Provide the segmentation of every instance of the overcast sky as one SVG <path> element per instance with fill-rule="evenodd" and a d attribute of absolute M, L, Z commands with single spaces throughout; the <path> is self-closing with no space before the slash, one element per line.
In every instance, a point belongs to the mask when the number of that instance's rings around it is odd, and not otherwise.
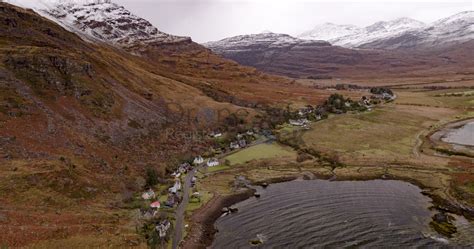
<path fill-rule="evenodd" d="M 310 29 L 315 25 L 326 22 L 331 22 L 339 24 L 354 24 L 360 26 L 369 25 L 377 21 L 394 19 L 400 17 L 410 17 L 428 23 L 460 12 L 474 9 L 474 0 L 413 0 L 383 1 L 369 0 L 359 0 L 355 1 L 349 0 L 340 1 L 318 0 L 112 0 L 126 7 L 134 13 L 150 21 L 162 31 L 177 35 L 190 36 L 194 41 L 199 42 L 213 41 L 236 35 L 256 33 L 267 31 L 296 35 Z"/>

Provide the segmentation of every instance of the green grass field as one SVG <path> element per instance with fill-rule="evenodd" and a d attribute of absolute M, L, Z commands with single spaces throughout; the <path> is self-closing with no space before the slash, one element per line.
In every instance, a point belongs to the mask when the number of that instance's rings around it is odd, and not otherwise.
<path fill-rule="evenodd" d="M 245 149 L 233 154 L 226 157 L 225 159 L 229 161 L 230 165 L 234 165 L 243 164 L 250 161 L 255 160 L 274 158 L 296 158 L 296 152 L 292 149 L 288 147 L 285 147 L 275 143 L 270 144 L 261 144 Z"/>
<path fill-rule="evenodd" d="M 218 165 L 220 166 L 208 167 L 207 169 L 207 173 L 210 173 L 223 170 L 229 169 L 230 167 L 226 165 Z"/>
<path fill-rule="evenodd" d="M 198 192 L 201 194 L 201 200 L 200 202 L 196 200 L 192 199 L 190 199 L 190 201 L 186 207 L 186 212 L 191 212 L 199 208 L 204 204 L 208 202 L 213 196 L 213 195 L 211 192 L 207 191 L 202 191 Z"/>

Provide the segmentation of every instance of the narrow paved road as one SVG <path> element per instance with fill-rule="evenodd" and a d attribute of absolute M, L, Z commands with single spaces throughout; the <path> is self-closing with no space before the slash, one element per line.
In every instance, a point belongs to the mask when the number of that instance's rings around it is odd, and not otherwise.
<path fill-rule="evenodd" d="M 183 198 L 181 202 L 179 204 L 176 210 L 175 219 L 176 217 L 175 230 L 175 235 L 173 236 L 172 247 L 174 249 L 178 248 L 180 242 L 181 242 L 183 234 L 184 226 L 184 222 L 185 210 L 188 204 L 191 186 L 191 182 L 196 172 L 196 168 L 195 168 L 187 174 L 184 180 L 183 189 Z"/>

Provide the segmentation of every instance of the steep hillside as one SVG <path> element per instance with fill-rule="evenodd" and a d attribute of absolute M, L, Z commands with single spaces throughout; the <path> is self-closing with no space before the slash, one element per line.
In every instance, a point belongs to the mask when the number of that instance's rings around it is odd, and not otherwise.
<path fill-rule="evenodd" d="M 260 73 L 253 68 L 246 68 L 232 61 L 223 59 L 204 47 L 193 42 L 190 38 L 173 36 L 160 31 L 146 20 L 135 15 L 123 7 L 109 0 L 41 0 L 37 1 L 21 0 L 7 0 L 23 7 L 31 8 L 45 17 L 57 23 L 88 41 L 98 43 L 104 43 L 129 52 L 139 57 L 141 62 L 146 61 L 141 67 L 149 68 L 153 72 L 182 82 L 197 88 L 216 100 L 230 102 L 242 106 L 254 106 L 258 103 L 276 102 L 274 96 L 285 95 L 284 101 L 299 98 L 302 94 L 306 98 L 308 89 L 294 86 L 292 90 L 288 91 L 289 80 Z M 320 96 L 316 94 L 309 97 L 314 101 L 320 100 Z"/>
<path fill-rule="evenodd" d="M 205 126 L 184 118 L 186 113 L 196 106 L 213 110 L 225 109 L 236 110 L 236 106 L 226 103 L 217 102 L 196 88 L 152 72 L 152 66 L 142 67 L 148 62 L 115 49 L 88 43 L 57 25 L 31 12 L 0 3 L 0 157 L 0 230 L 4 231 L 0 236 L 1 245 L 18 246 L 48 239 L 57 239 L 82 235 L 113 234 L 129 221 L 120 207 L 130 194 L 142 187 L 145 167 L 152 167 L 164 173 L 166 168 L 174 165 L 173 159 L 199 152 L 199 148 L 206 148 L 206 140 L 188 140 L 173 131 L 192 132 Z M 172 106 L 178 99 L 181 106 Z M 118 241 L 124 242 L 122 237 L 116 237 Z M 31 231 L 29 235 L 25 237 L 25 231 Z M 126 230 L 123 234 L 134 233 Z"/>
<path fill-rule="evenodd" d="M 330 93 L 293 84 L 291 80 L 261 73 L 254 68 L 244 67 L 214 54 L 209 50 L 187 39 L 174 42 L 162 41 L 148 42 L 155 34 L 141 36 L 138 43 L 121 43 L 142 26 L 132 27 L 118 40 L 107 37 L 91 39 L 76 29 L 71 33 L 62 26 L 34 12 L 0 2 L 0 231 L 0 244 L 14 247 L 39 243 L 48 249 L 50 241 L 74 243 L 79 247 L 99 247 L 105 245 L 115 247 L 135 245 L 140 239 L 135 231 L 136 219 L 128 209 L 132 195 L 144 188 L 146 168 L 155 168 L 161 176 L 183 159 L 188 159 L 209 148 L 209 141 L 205 136 L 207 132 L 220 128 L 232 128 L 237 125 L 248 125 L 254 115 L 265 116 L 261 109 L 268 105 L 282 105 L 293 100 L 316 103 Z M 240 110 L 247 114 L 236 121 L 227 116 Z M 113 26 L 111 32 L 122 28 Z"/>

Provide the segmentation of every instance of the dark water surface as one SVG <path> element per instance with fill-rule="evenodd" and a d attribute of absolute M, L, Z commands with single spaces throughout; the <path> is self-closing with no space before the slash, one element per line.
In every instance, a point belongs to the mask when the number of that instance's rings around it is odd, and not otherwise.
<path fill-rule="evenodd" d="M 221 218 L 215 223 L 218 230 L 212 248 L 251 248 L 249 241 L 258 237 L 263 238 L 264 243 L 256 248 L 410 248 L 442 248 L 450 246 L 444 241 L 428 234 L 434 234 L 429 228 L 432 212 L 428 210 L 431 200 L 422 194 L 419 188 L 406 182 L 389 180 L 355 181 L 337 181 L 313 180 L 311 181 L 295 181 L 270 185 L 267 189 L 263 190 L 260 199 L 252 198 L 238 204 L 239 211 Z"/>

